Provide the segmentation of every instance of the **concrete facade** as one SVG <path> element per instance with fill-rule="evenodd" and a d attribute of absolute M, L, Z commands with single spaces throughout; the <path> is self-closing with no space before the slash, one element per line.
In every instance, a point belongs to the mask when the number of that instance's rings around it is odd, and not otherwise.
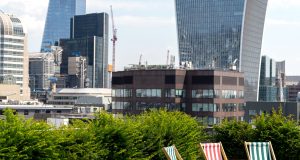
<path fill-rule="evenodd" d="M 28 59 L 27 36 L 27 32 L 20 19 L 12 15 L 8 15 L 0 11 L 0 54 L 1 58 L 0 63 L 1 68 L 0 69 L 0 84 L 16 84 L 20 86 L 20 100 L 30 100 L 29 77 L 28 71 L 29 65 Z"/>

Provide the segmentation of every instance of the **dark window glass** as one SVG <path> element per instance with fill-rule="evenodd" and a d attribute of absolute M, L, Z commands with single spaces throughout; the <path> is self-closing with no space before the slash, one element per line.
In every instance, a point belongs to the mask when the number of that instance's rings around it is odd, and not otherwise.
<path fill-rule="evenodd" d="M 193 76 L 192 79 L 192 84 L 212 84 L 210 85 L 214 84 L 214 77 L 212 76 Z"/>
<path fill-rule="evenodd" d="M 170 76 L 165 76 L 165 84 L 175 84 L 175 76 L 173 75 L 168 75 Z"/>
<path fill-rule="evenodd" d="M 46 113 L 49 114 L 50 112 L 50 110 L 46 110 Z"/>
<path fill-rule="evenodd" d="M 123 78 L 121 77 L 112 77 L 112 84 L 115 85 L 119 85 L 123 84 Z"/>
<path fill-rule="evenodd" d="M 124 76 L 123 79 L 124 84 L 133 84 L 133 76 Z"/>

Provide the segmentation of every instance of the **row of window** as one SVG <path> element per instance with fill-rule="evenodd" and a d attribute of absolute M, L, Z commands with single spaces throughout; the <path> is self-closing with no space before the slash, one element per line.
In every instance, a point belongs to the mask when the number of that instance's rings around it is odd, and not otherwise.
<path fill-rule="evenodd" d="M 54 100 L 76 100 L 77 98 L 78 97 L 68 96 L 54 96 Z"/>
<path fill-rule="evenodd" d="M 215 90 L 209 89 L 207 90 L 199 89 L 197 90 L 192 90 L 192 98 L 222 98 L 227 99 L 244 98 L 244 91 L 228 90 Z M 136 92 L 136 97 L 162 97 L 162 89 L 137 89 Z M 182 98 L 186 97 L 186 91 L 181 89 L 165 89 L 165 97 L 170 98 L 176 98 L 174 97 Z M 114 89 L 113 92 L 113 97 L 131 97 L 133 96 L 132 89 Z"/>
<path fill-rule="evenodd" d="M 24 49 L 24 46 L 15 45 L 5 44 L 4 43 L 3 48 L 7 49 L 11 49 L 22 50 Z"/>
<path fill-rule="evenodd" d="M 244 91 L 228 90 L 211 90 L 213 89 L 205 90 L 200 89 L 198 90 L 192 90 L 192 98 L 218 98 L 231 99 L 240 98 L 244 98 Z"/>
<path fill-rule="evenodd" d="M 220 104 L 206 103 L 193 103 L 192 106 L 192 111 L 195 112 L 229 112 L 244 111 L 244 108 L 245 104 L 233 104 L 235 103 L 222 104 L 222 107 L 220 107 Z"/>
<path fill-rule="evenodd" d="M 0 67 L 9 68 L 13 68 L 18 69 L 19 68 L 23 68 L 23 64 L 9 64 L 5 63 L 3 64 L 4 63 L 0 64 Z"/>
<path fill-rule="evenodd" d="M 161 97 L 161 89 L 137 89 L 136 92 L 136 97 Z"/>
<path fill-rule="evenodd" d="M 168 104 L 160 103 L 151 103 L 141 102 L 137 102 L 136 105 L 133 105 L 129 102 L 113 102 L 112 105 L 112 109 L 127 110 L 138 110 L 142 111 L 155 108 L 164 108 L 164 107 L 169 110 L 179 110 L 184 111 L 185 109 L 185 104 L 183 103 L 184 104 L 167 103 Z"/>
<path fill-rule="evenodd" d="M 2 61 L 15 62 L 23 62 L 23 58 L 22 57 L 18 58 L 2 57 L 0 57 L 1 62 Z"/>
<path fill-rule="evenodd" d="M 7 69 L 3 70 L 5 69 L 0 69 L 0 73 L 4 74 L 17 75 L 23 75 L 23 71 L 20 71 Z"/>
<path fill-rule="evenodd" d="M 23 55 L 24 53 L 20 51 L 16 52 L 17 51 L 2 51 L 2 55 L 1 53 L 0 56 L 6 55 L 15 56 L 22 56 L 23 59 Z"/>
<path fill-rule="evenodd" d="M 51 111 L 49 110 L 34 110 L 35 115 L 36 114 L 41 113 L 45 113 L 50 114 L 51 112 Z M 25 115 L 29 115 L 30 110 L 29 112 L 29 110 L 17 111 L 19 110 L 15 111 L 14 112 L 15 115 L 18 111 L 19 114 L 22 113 Z M 62 113 L 62 111 L 60 110 L 54 110 L 56 111 L 52 111 L 52 112 L 53 113 Z M 3 115 L 4 113 L 4 111 L 2 110 L 0 110 L 0 115 Z"/>
<path fill-rule="evenodd" d="M 151 103 L 141 102 L 137 102 L 135 106 L 133 105 L 129 102 L 113 102 L 112 104 L 112 108 L 114 109 L 127 110 L 144 110 L 152 108 L 162 108 L 164 107 L 169 110 L 185 110 L 186 106 L 186 104 L 184 103 L 180 104 L 172 103 L 163 104 L 165 103 Z M 227 104 L 223 104 L 221 108 L 220 105 L 221 104 L 205 103 L 193 103 L 192 106 L 192 111 L 195 112 L 229 112 L 244 111 L 244 107 L 246 105 L 242 103 L 240 104 L 232 104 L 234 103 Z"/>
<path fill-rule="evenodd" d="M 22 39 L 6 38 L 4 38 L 4 42 L 17 43 L 24 43 L 24 40 Z"/>

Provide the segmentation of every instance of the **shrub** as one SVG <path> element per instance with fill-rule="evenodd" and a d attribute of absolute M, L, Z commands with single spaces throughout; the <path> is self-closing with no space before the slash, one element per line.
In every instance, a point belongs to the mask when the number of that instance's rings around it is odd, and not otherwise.
<path fill-rule="evenodd" d="M 37 159 L 48 159 L 57 158 L 58 154 L 56 149 L 55 138 L 52 133 L 52 128 L 47 125 L 46 123 L 42 122 L 33 121 L 32 119 L 25 120 L 25 118 L 18 115 L 14 115 L 12 110 L 4 110 L 4 119 L 0 120 L 0 159 L 10 159 L 14 160 L 21 159 Z"/>
<path fill-rule="evenodd" d="M 225 120 L 227 121 L 222 122 L 222 124 L 214 126 L 214 132 L 215 130 L 214 138 L 216 142 L 222 142 L 222 144 L 227 155 L 229 159 L 246 159 L 246 154 L 244 145 L 244 141 L 249 141 L 251 140 L 252 132 L 253 132 L 252 127 L 248 123 L 234 120 L 233 121 L 229 121 Z"/>
<path fill-rule="evenodd" d="M 257 117 L 254 123 L 256 127 L 254 130 L 253 140 L 260 141 L 271 141 L 275 154 L 278 159 L 290 159 L 290 160 L 294 159 L 296 160 L 300 159 L 300 130 L 296 122 L 289 117 L 285 117 L 282 113 L 282 109 L 277 112 L 273 111 L 273 113 L 260 116 Z"/>
<path fill-rule="evenodd" d="M 139 127 L 141 131 L 143 144 L 141 150 L 143 151 L 143 155 L 145 155 L 150 159 L 166 159 L 162 151 L 162 147 L 170 146 L 175 144 L 180 153 L 184 159 L 195 159 L 199 158 L 199 153 L 198 144 L 203 141 L 206 140 L 207 136 L 205 132 L 203 131 L 204 127 L 200 126 L 197 121 L 184 113 L 180 112 L 169 112 L 163 110 L 155 111 L 148 112 L 136 117 L 135 121 L 139 124 Z"/>

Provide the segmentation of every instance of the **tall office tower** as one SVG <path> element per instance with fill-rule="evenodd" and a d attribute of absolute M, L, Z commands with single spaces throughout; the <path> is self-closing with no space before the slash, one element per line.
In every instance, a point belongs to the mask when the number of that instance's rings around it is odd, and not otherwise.
<path fill-rule="evenodd" d="M 259 101 L 276 102 L 277 100 L 276 95 L 277 97 L 277 87 L 275 86 L 276 80 L 276 62 L 274 59 L 270 58 L 267 56 L 262 56 L 261 61 L 260 77 L 259 94 Z"/>
<path fill-rule="evenodd" d="M 0 84 L 5 84 L 18 85 L 20 88 L 20 96 L 21 96 L 19 100 L 30 100 L 30 91 L 28 85 L 28 63 L 27 40 L 27 34 L 22 23 L 19 18 L 12 15 L 8 15 L 0 11 Z M 10 89 L 7 87 L 7 94 L 10 94 Z M 15 92 L 11 94 L 16 94 Z"/>
<path fill-rule="evenodd" d="M 54 44 L 58 43 L 59 39 L 65 38 L 69 38 L 70 30 L 70 18 L 71 18 L 75 15 L 82 15 L 86 13 L 86 0 L 49 0 L 48 10 L 47 17 L 45 25 L 43 38 L 41 46 L 41 52 L 51 52 L 51 46 L 56 45 Z"/>
<path fill-rule="evenodd" d="M 61 74 L 68 75 L 67 87 L 74 88 L 74 87 L 83 88 L 108 88 L 108 35 L 109 31 L 108 26 L 109 21 L 107 13 L 95 13 L 86 15 L 74 16 L 71 20 L 71 25 L 70 39 L 61 39 L 60 44 L 63 50 L 61 68 Z"/>
<path fill-rule="evenodd" d="M 180 62 L 184 62 L 188 61 L 192 62 L 194 67 L 200 69 L 205 68 L 228 69 L 235 65 L 238 71 L 244 72 L 245 78 L 245 97 L 246 101 L 256 101 L 258 97 L 259 72 L 261 49 L 265 17 L 268 0 L 175 0 L 176 6 L 177 24 L 179 47 L 179 52 Z"/>
<path fill-rule="evenodd" d="M 280 101 L 277 97 L 282 96 L 284 102 L 284 97 L 286 97 L 287 93 L 287 91 L 285 85 L 285 61 L 279 62 L 277 62 L 273 59 L 267 56 L 262 56 L 261 60 L 260 75 L 259 96 L 259 101 L 275 102 Z"/>
<path fill-rule="evenodd" d="M 48 90 L 50 89 L 50 81 L 53 76 L 54 78 L 55 72 L 55 70 L 54 57 L 52 53 L 32 53 L 30 54 L 29 55 L 29 69 L 30 83 L 31 93 L 36 92 Z"/>

